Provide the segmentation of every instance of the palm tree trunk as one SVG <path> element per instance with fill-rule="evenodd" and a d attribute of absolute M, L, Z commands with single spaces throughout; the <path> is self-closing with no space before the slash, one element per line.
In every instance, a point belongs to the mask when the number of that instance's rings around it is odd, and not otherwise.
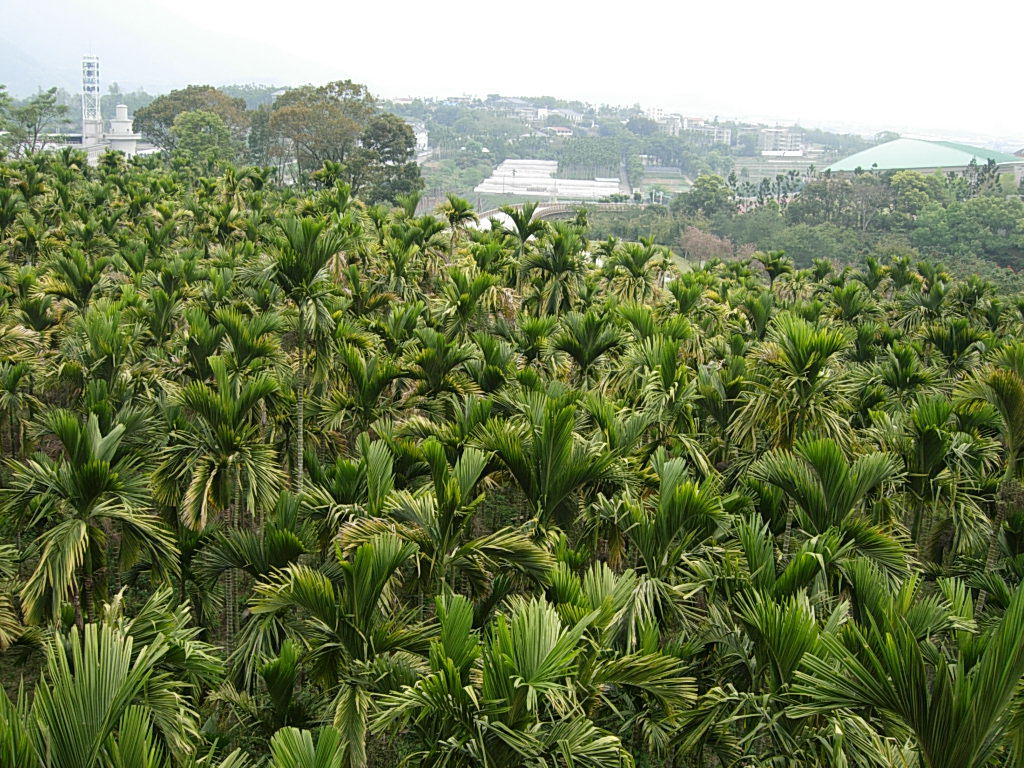
<path fill-rule="evenodd" d="M 116 594 L 121 586 L 121 570 L 119 566 L 120 558 L 120 546 L 121 540 L 117 533 L 112 522 L 104 519 L 104 528 L 107 536 L 106 571 L 109 576 L 104 575 L 107 580 L 107 594 Z M 112 579 L 112 590 L 110 583 Z"/>
<path fill-rule="evenodd" d="M 305 379 L 305 339 L 304 312 L 300 304 L 299 317 L 299 353 L 298 378 L 296 398 L 296 492 L 300 495 L 303 491 L 304 469 L 304 401 Z"/>
<path fill-rule="evenodd" d="M 792 537 L 793 518 L 794 516 L 791 510 L 786 515 L 786 523 L 783 535 L 782 546 L 783 554 L 786 558 L 789 556 Z"/>
<path fill-rule="evenodd" d="M 995 499 L 995 517 L 987 549 L 984 573 L 990 573 L 994 571 L 997 565 L 998 541 L 1009 509 L 1024 506 L 1024 488 L 1019 481 L 1008 473 L 1001 483 Z M 985 591 L 980 591 L 975 613 L 976 617 L 981 615 L 985 606 L 987 594 Z"/>
<path fill-rule="evenodd" d="M 236 569 L 232 568 L 225 573 L 224 606 L 225 610 L 224 621 L 225 632 L 224 637 L 225 657 L 230 656 L 233 649 L 233 643 L 237 628 L 238 590 L 238 578 Z M 232 494 L 228 514 L 228 527 L 234 530 L 238 530 L 241 516 L 239 507 L 242 490 L 240 484 L 240 470 L 236 468 L 232 480 Z"/>
<path fill-rule="evenodd" d="M 917 543 L 919 553 L 923 560 L 931 559 L 932 551 L 931 545 L 938 522 L 938 515 L 935 509 L 924 505 L 919 502 L 915 504 L 914 520 L 912 530 L 912 537 Z"/>
<path fill-rule="evenodd" d="M 232 567 L 225 573 L 224 596 L 224 639 L 225 657 L 230 656 L 235 632 L 234 621 L 234 616 L 237 604 L 237 584 L 235 571 Z M 228 516 L 228 528 L 237 529 L 237 512 L 233 501 Z"/>
<path fill-rule="evenodd" d="M 1024 503 L 1024 488 L 1018 479 L 1009 473 L 1000 484 L 996 497 L 996 517 L 993 523 L 993 529 L 991 533 L 986 558 L 986 572 L 992 571 L 996 565 L 998 546 L 998 541 L 1002 526 L 1007 517 L 1007 513 L 1010 508 L 1020 508 Z M 1015 465 L 1015 460 L 1010 467 Z"/>
<path fill-rule="evenodd" d="M 260 400 L 260 425 L 259 432 L 261 442 L 267 442 L 268 420 L 268 412 L 267 405 L 265 400 Z M 258 530 L 262 529 L 263 521 L 263 510 L 259 508 L 254 512 L 254 527 Z"/>
<path fill-rule="evenodd" d="M 74 621 L 76 626 L 80 632 L 84 632 L 84 621 L 81 603 L 81 595 L 76 584 L 72 589 L 72 602 L 74 610 Z"/>

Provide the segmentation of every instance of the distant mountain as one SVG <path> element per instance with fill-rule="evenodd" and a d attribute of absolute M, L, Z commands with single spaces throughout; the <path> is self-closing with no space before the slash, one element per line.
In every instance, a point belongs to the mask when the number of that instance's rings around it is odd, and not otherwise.
<path fill-rule="evenodd" d="M 25 97 L 41 89 L 58 86 L 73 92 L 80 90 L 80 73 L 74 69 L 64 66 L 58 66 L 39 60 L 19 47 L 8 38 L 0 35 L 0 84 L 6 85 L 8 92 L 17 97 Z"/>

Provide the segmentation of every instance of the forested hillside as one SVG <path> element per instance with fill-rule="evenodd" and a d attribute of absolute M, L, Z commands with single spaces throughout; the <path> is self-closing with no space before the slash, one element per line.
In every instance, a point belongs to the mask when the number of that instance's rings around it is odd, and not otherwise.
<path fill-rule="evenodd" d="M 978 274 L 1008 290 L 1024 290 L 1024 186 L 1014 186 L 1012 176 L 1000 174 L 994 164 L 970 167 L 961 172 L 882 171 L 870 170 L 855 174 L 816 172 L 800 177 L 793 174 L 763 180 L 757 188 L 734 177 L 700 176 L 690 193 L 676 196 L 669 205 L 594 215 L 591 225 L 594 236 L 653 237 L 657 243 L 679 247 L 696 261 L 714 254 L 747 255 L 755 249 L 784 249 L 798 266 L 809 266 L 816 257 L 847 265 L 868 255 L 880 259 L 944 261 L 959 278 Z"/>
<path fill-rule="evenodd" d="M 938 260 L 869 258 L 852 270 L 819 258 L 802 270 L 778 250 L 686 264 L 652 241 L 589 240 L 586 212 L 572 221 L 540 222 L 529 205 L 488 226 L 457 196 L 419 216 L 416 196 L 369 207 L 330 172 L 309 192 L 272 186 L 265 171 L 230 167 L 219 176 L 108 155 L 93 169 L 72 148 L 0 164 L 0 679 L 0 765 L 4 768 L 373 768 L 710 767 L 989 768 L 1024 765 L 1024 488 L 1024 302 L 978 278 L 954 279 Z"/>

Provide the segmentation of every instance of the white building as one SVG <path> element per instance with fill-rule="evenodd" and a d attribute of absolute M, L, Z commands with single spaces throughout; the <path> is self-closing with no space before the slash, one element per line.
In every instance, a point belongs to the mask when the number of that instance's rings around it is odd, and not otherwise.
<path fill-rule="evenodd" d="M 646 117 L 651 120 L 659 123 L 663 122 L 666 116 L 662 108 L 660 107 L 652 107 L 645 110 Z"/>
<path fill-rule="evenodd" d="M 80 136 L 68 136 L 69 142 L 79 144 L 87 154 L 89 164 L 96 164 L 101 154 L 108 150 L 120 151 L 129 157 L 156 152 L 157 148 L 146 145 L 140 146 L 141 136 L 133 131 L 133 120 L 129 117 L 127 105 L 122 104 L 115 106 L 115 116 L 109 122 L 109 131 L 104 132 L 101 111 L 100 67 L 98 56 L 88 55 L 82 59 L 82 121 L 83 129 Z"/>
<path fill-rule="evenodd" d="M 477 194 L 514 195 L 542 199 L 583 200 L 596 200 L 620 193 L 620 183 L 619 178 L 569 179 L 555 177 L 559 167 L 557 161 L 510 159 L 502 162 L 491 175 L 474 189 Z"/>
<path fill-rule="evenodd" d="M 424 123 L 417 121 L 409 123 L 414 135 L 415 141 L 415 155 L 417 163 L 423 163 L 430 159 L 433 154 L 433 150 L 430 146 L 429 141 L 429 133 Z"/>
<path fill-rule="evenodd" d="M 137 154 L 138 144 L 141 137 L 133 131 L 133 120 L 128 116 L 128 109 L 126 105 L 120 104 L 115 107 L 115 117 L 110 122 L 110 131 L 103 136 L 111 150 L 119 151 L 130 157 Z"/>
<path fill-rule="evenodd" d="M 127 157 L 158 153 L 159 148 L 141 142 L 141 136 L 133 131 L 133 121 L 128 114 L 128 106 L 121 104 L 115 107 L 115 117 L 109 121 L 110 130 L 97 134 L 94 127 L 90 126 L 91 131 L 80 136 L 71 135 L 67 137 L 70 144 L 79 144 L 87 155 L 88 162 L 95 166 L 104 152 L 111 150 L 123 153 Z"/>
<path fill-rule="evenodd" d="M 573 125 L 578 125 L 583 121 L 584 115 L 578 111 L 566 108 L 560 108 L 551 110 L 552 113 L 560 116 Z"/>
<path fill-rule="evenodd" d="M 417 153 L 429 150 L 429 134 L 424 123 L 417 121 L 409 123 L 415 138 L 415 149 Z"/>
<path fill-rule="evenodd" d="M 772 156 L 795 157 L 803 156 L 803 134 L 789 128 L 777 127 L 774 128 L 762 128 L 758 135 L 758 147 L 761 152 L 762 156 Z"/>
<path fill-rule="evenodd" d="M 659 129 L 664 133 L 670 136 L 678 136 L 682 130 L 683 119 L 680 115 L 674 114 L 664 115 L 662 120 L 658 121 Z"/>
<path fill-rule="evenodd" d="M 732 129 L 707 122 L 702 118 L 682 117 L 681 122 L 682 131 L 697 136 L 704 144 L 715 144 L 732 145 Z"/>

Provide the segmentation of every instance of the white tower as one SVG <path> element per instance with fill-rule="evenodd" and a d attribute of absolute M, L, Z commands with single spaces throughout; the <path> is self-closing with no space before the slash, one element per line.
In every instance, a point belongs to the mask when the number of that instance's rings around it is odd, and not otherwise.
<path fill-rule="evenodd" d="M 88 144 L 96 142 L 102 138 L 103 126 L 101 111 L 99 56 L 87 55 L 82 58 L 82 122 L 83 144 Z"/>
<path fill-rule="evenodd" d="M 123 152 L 129 156 L 134 156 L 140 135 L 133 133 L 133 121 L 128 116 L 128 107 L 122 103 L 115 107 L 116 117 L 110 121 L 110 131 L 105 137 L 110 145 L 111 149 Z"/>

